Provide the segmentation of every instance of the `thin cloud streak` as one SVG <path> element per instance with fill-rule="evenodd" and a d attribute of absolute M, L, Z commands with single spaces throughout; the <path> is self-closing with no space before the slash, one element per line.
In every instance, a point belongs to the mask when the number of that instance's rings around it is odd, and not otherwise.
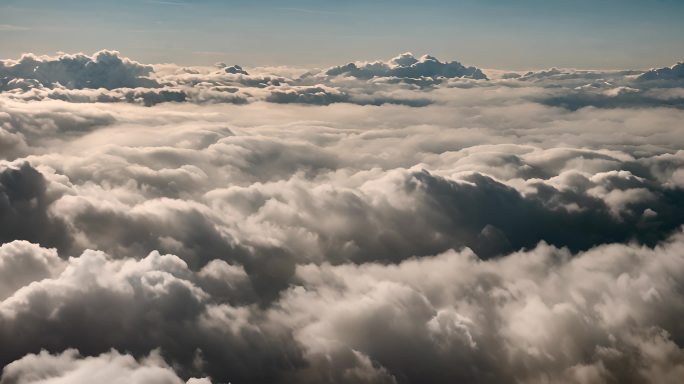
<path fill-rule="evenodd" d="M 31 30 L 31 28 L 24 26 L 8 24 L 0 24 L 0 31 L 26 31 Z"/>

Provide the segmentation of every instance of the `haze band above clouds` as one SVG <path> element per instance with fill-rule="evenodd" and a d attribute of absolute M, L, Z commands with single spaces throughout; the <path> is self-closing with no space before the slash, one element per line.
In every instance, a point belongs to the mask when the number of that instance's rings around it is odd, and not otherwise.
<path fill-rule="evenodd" d="M 27 56 L 2 62 L 0 73 L 0 325 L 2 384 L 63 382 L 246 383 L 678 383 L 684 373 L 684 232 L 684 90 L 683 64 L 647 71 L 589 71 L 560 69 L 523 73 L 488 71 L 430 57 L 404 54 L 384 62 L 359 62 L 321 70 L 245 68 L 218 63 L 213 69 L 141 64 L 108 50 L 92 55 Z"/>

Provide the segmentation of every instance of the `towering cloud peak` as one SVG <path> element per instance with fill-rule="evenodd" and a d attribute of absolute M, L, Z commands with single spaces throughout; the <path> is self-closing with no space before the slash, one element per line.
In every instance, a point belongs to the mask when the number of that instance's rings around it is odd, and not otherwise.
<path fill-rule="evenodd" d="M 38 56 L 31 54 L 25 54 L 18 60 L 10 60 L 0 61 L 0 84 L 13 79 L 29 79 L 37 81 L 44 86 L 51 86 L 58 84 L 69 89 L 104 88 L 109 89 L 143 87 L 154 87 L 158 86 L 157 82 L 145 77 L 151 74 L 153 70 L 152 66 L 142 64 L 121 56 L 117 51 L 102 50 L 90 56 L 81 53 L 75 54 L 63 54 L 56 56 Z"/>
<path fill-rule="evenodd" d="M 414 57 L 412 53 L 408 52 L 400 54 L 400 55 L 393 58 L 389 61 L 389 64 L 395 67 L 407 67 L 412 65 L 418 62 L 418 60 Z"/>
<path fill-rule="evenodd" d="M 684 62 L 680 62 L 670 67 L 667 67 L 655 69 L 652 69 L 638 77 L 638 80 L 684 80 Z"/>
<path fill-rule="evenodd" d="M 228 66 L 227 64 L 220 62 L 222 63 L 217 63 L 216 66 L 226 73 L 231 74 L 237 74 L 248 75 L 248 72 L 247 72 L 239 65 Z"/>
<path fill-rule="evenodd" d="M 341 66 L 332 67 L 325 72 L 330 76 L 349 76 L 361 79 L 370 79 L 376 77 L 419 78 L 460 78 L 487 79 L 486 75 L 479 69 L 475 67 L 466 67 L 457 61 L 443 62 L 433 56 L 425 55 L 418 59 L 412 54 L 407 52 L 393 58 L 386 62 L 381 61 L 357 63 L 351 63 Z"/>

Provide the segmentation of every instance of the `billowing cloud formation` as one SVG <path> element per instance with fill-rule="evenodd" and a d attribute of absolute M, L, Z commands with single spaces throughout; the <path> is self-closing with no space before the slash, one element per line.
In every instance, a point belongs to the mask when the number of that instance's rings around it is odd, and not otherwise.
<path fill-rule="evenodd" d="M 70 349 L 56 355 L 51 355 L 43 351 L 39 354 L 28 355 L 8 365 L 0 382 L 4 384 L 31 384 L 60 382 L 78 384 L 95 382 L 105 384 L 125 383 L 140 384 L 185 384 L 157 355 L 153 355 L 140 362 L 129 356 L 114 352 L 103 354 L 96 357 L 80 358 L 77 351 Z M 209 384 L 208 379 L 189 379 L 186 384 Z"/>
<path fill-rule="evenodd" d="M 579 382 L 638 382 L 676 383 L 684 369 L 684 353 L 679 346 L 683 336 L 679 321 L 684 305 L 682 290 L 684 235 L 680 233 L 654 249 L 630 245 L 607 245 L 577 255 L 544 244 L 497 260 L 481 261 L 469 251 L 455 252 L 388 265 L 376 264 L 354 265 L 307 264 L 297 267 L 296 282 L 273 304 L 266 309 L 230 302 L 246 293 L 239 287 L 246 275 L 239 269 L 218 261 L 194 273 L 177 257 L 153 253 L 139 261 L 116 261 L 92 251 L 67 261 L 62 273 L 24 287 L 0 304 L 0 331 L 6 341 L 1 357 L 6 361 L 41 347 L 56 351 L 72 346 L 97 358 L 78 359 L 69 349 L 60 356 L 29 355 L 5 367 L 4 382 L 32 382 L 30 377 L 43 369 L 53 375 L 85 375 L 94 366 L 104 366 L 109 374 L 136 375 L 149 371 L 172 378 L 167 369 L 138 367 L 132 358 L 106 351 L 112 347 L 129 350 L 141 358 L 152 348 L 160 348 L 164 357 L 188 376 L 204 371 L 219 381 L 244 382 L 438 382 Z M 229 293 L 224 298 L 213 292 Z M 13 338 L 19 332 L 25 337 Z"/>
<path fill-rule="evenodd" d="M 226 64 L 222 63 L 218 63 L 217 65 L 220 69 L 221 67 L 225 73 L 232 74 L 237 74 L 248 75 L 248 74 L 242 67 L 238 65 L 228 66 Z"/>
<path fill-rule="evenodd" d="M 643 71 L 590 71 L 559 69 L 526 73 L 492 72 L 488 81 L 445 74 L 451 64 L 403 55 L 386 63 L 356 64 L 355 69 L 396 71 L 368 76 L 272 68 L 146 66 L 107 51 L 93 56 L 69 55 L 31 60 L 58 64 L 85 57 L 83 68 L 40 72 L 40 78 L 6 76 L 0 103 L 0 358 L 3 384 L 56 382 L 263 383 L 613 383 L 677 383 L 684 371 L 684 334 L 679 321 L 684 313 L 684 152 L 682 86 L 675 80 L 643 81 Z M 84 68 L 113 59 L 97 73 L 120 82 L 92 88 L 93 74 Z M 57 80 L 75 78 L 83 87 Z M 133 83 L 120 81 L 123 70 Z"/>
<path fill-rule="evenodd" d="M 455 61 L 443 63 L 433 56 L 425 55 L 419 58 L 415 58 L 411 53 L 404 53 L 386 62 L 373 62 L 360 64 L 352 63 L 342 66 L 334 67 L 327 70 L 326 74 L 330 76 L 337 76 L 341 75 L 350 76 L 362 79 L 370 79 L 375 77 L 418 78 L 428 77 L 433 78 L 441 77 L 448 78 L 460 78 L 487 79 L 486 75 L 479 69 L 474 67 L 465 67 L 460 63 Z"/>
<path fill-rule="evenodd" d="M 28 54 L 15 61 L 7 60 L 0 63 L 0 77 L 5 86 L 0 85 L 0 89 L 8 87 L 23 86 L 17 81 L 26 81 L 30 85 L 34 81 L 44 86 L 53 86 L 58 84 L 69 89 L 98 88 L 112 89 L 126 87 L 153 87 L 157 85 L 154 81 L 146 78 L 153 70 L 151 66 L 144 65 L 120 56 L 118 52 L 112 51 L 100 51 L 91 56 L 81 54 L 71 55 L 61 55 L 56 57 L 38 56 Z"/>
<path fill-rule="evenodd" d="M 653 69 L 639 76 L 638 79 L 646 81 L 651 80 L 680 80 L 684 79 L 684 62 L 680 62 L 670 67 L 666 67 L 657 69 Z"/>
<path fill-rule="evenodd" d="M 592 71 L 554 68 L 541 71 L 521 73 L 493 71 L 491 81 L 481 69 L 464 66 L 457 61 L 443 62 L 429 55 L 418 58 L 407 52 L 387 61 L 349 63 L 324 70 L 298 71 L 285 68 L 258 68 L 249 72 L 238 65 L 229 66 L 221 62 L 212 67 L 178 67 L 171 64 L 145 65 L 123 57 L 116 51 L 100 51 L 91 56 L 62 54 L 54 57 L 25 55 L 18 60 L 5 60 L 0 63 L 0 89 L 13 99 L 28 100 L 56 99 L 76 103 L 132 103 L 150 106 L 167 102 L 205 104 L 223 103 L 242 104 L 263 101 L 278 103 L 325 105 L 336 103 L 349 103 L 363 105 L 397 104 L 417 107 L 446 102 L 438 93 L 426 92 L 439 88 L 526 88 L 537 92 L 526 96 L 532 101 L 572 109 L 590 106 L 602 108 L 663 107 L 683 108 L 684 96 L 681 92 L 681 62 L 671 67 L 644 71 Z"/>

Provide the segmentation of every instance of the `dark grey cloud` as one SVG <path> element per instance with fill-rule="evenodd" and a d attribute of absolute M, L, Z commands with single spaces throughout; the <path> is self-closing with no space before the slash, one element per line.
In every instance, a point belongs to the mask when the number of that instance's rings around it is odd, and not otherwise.
<path fill-rule="evenodd" d="M 4 243 L 13 240 L 26 240 L 50 247 L 57 247 L 65 250 L 69 245 L 71 240 L 70 235 L 65 224 L 58 218 L 53 217 L 48 211 L 53 199 L 46 192 L 46 185 L 45 180 L 41 174 L 27 163 L 22 163 L 15 166 L 11 165 L 0 168 L 0 242 Z"/>
<path fill-rule="evenodd" d="M 568 91 L 552 96 L 545 97 L 539 100 L 543 104 L 575 110 L 586 107 L 607 108 L 650 108 L 655 107 L 672 108 L 676 108 L 680 109 L 684 108 L 684 95 L 679 95 L 672 97 L 665 97 L 651 90 L 646 91 L 627 87 L 623 87 L 600 92 L 593 90 L 578 90 Z"/>
<path fill-rule="evenodd" d="M 248 74 L 242 67 L 238 65 L 228 66 L 225 65 L 222 67 L 225 72 L 231 74 L 237 74 L 248 75 Z"/>
<path fill-rule="evenodd" d="M 319 105 L 326 105 L 338 102 L 345 102 L 349 100 L 349 95 L 336 89 L 320 85 L 318 86 L 279 90 L 276 90 L 266 97 L 266 101 L 277 103 L 297 103 Z"/>
<path fill-rule="evenodd" d="M 47 89 L 35 90 L 29 93 L 25 93 L 20 96 L 21 99 L 31 101 L 38 101 L 46 99 L 62 100 L 72 103 L 113 103 L 122 102 L 140 104 L 148 107 L 167 102 L 185 102 L 189 98 L 186 92 L 179 89 L 145 89 L 141 88 L 131 89 L 118 89 L 110 91 L 102 90 L 86 90 L 88 91 L 77 90 L 59 89 Z"/>
<path fill-rule="evenodd" d="M 316 105 L 328 105 L 334 103 L 348 103 L 362 105 L 373 105 L 377 106 L 385 104 L 394 104 L 418 107 L 429 105 L 432 101 L 424 97 L 406 97 L 396 96 L 389 94 L 372 94 L 354 93 L 350 94 L 332 87 L 322 85 L 312 86 L 286 87 L 274 90 L 264 99 L 269 102 L 280 103 L 292 103 Z"/>

